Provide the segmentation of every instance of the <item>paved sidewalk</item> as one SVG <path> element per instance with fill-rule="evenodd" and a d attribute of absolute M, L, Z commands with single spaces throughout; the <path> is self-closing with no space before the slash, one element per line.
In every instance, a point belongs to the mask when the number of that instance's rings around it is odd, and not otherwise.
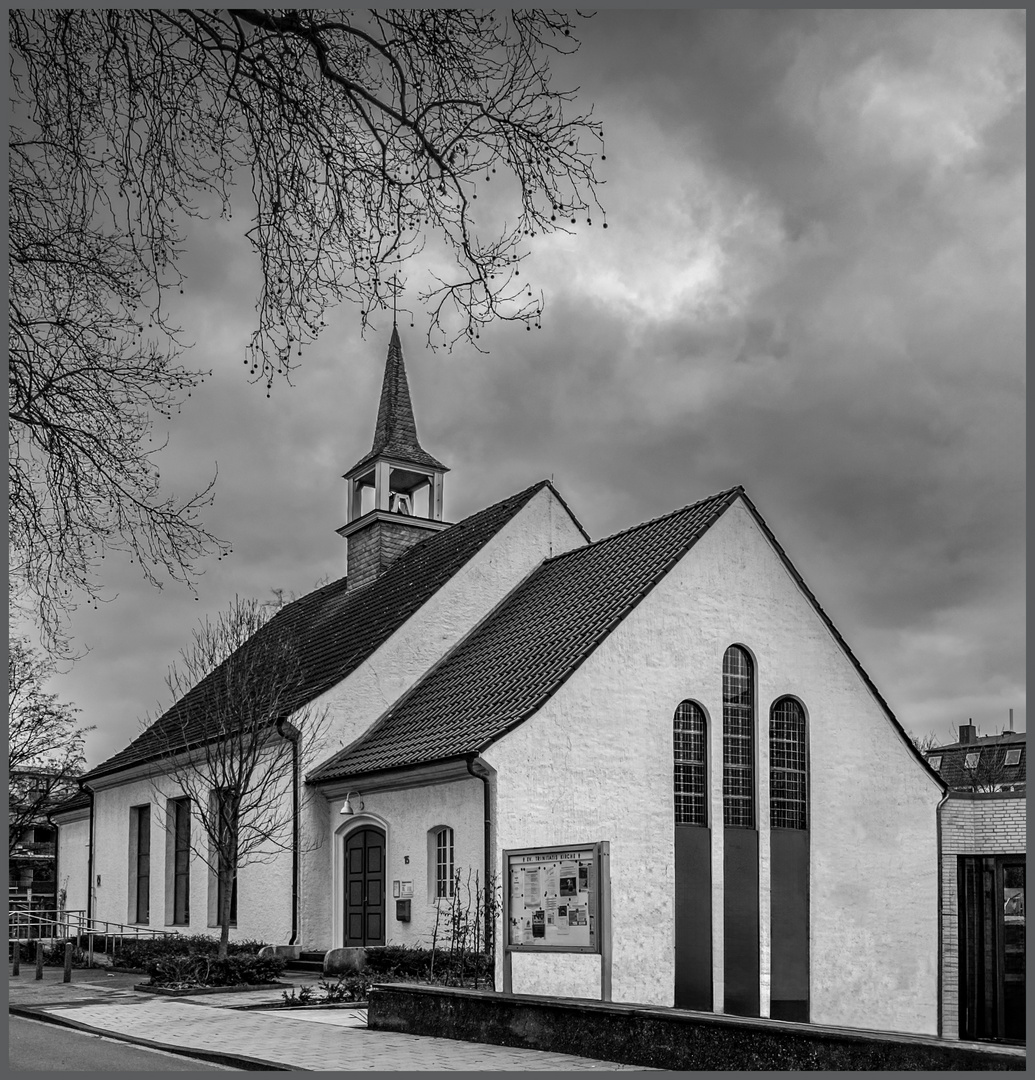
<path fill-rule="evenodd" d="M 280 1000 L 280 990 L 168 998 L 134 991 L 131 986 L 144 977 L 75 971 L 72 984 L 61 983 L 61 969 L 46 969 L 43 982 L 34 980 L 34 969 L 23 966 L 21 976 L 9 978 L 9 1002 L 12 1012 L 79 1027 L 112 1037 L 235 1064 L 240 1068 L 312 1071 L 371 1070 L 388 1071 L 644 1071 L 638 1067 L 611 1063 L 591 1058 L 367 1029 L 365 1011 L 357 1008 L 261 1010 L 243 1007 Z M 312 980 L 290 976 L 295 985 Z"/>

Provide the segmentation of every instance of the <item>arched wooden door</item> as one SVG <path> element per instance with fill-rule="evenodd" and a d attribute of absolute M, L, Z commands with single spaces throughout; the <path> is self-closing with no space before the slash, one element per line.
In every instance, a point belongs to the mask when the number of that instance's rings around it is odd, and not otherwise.
<path fill-rule="evenodd" d="M 377 827 L 366 827 L 349 832 L 345 840 L 344 925 L 344 943 L 345 947 L 379 945 L 385 944 L 385 833 Z"/>

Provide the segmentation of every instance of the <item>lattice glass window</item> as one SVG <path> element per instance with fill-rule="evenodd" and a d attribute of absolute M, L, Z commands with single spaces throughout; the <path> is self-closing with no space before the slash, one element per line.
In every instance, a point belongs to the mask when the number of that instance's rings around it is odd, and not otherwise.
<path fill-rule="evenodd" d="M 136 855 L 135 878 L 136 896 L 134 921 L 147 926 L 149 919 L 150 873 L 150 807 L 145 805 L 131 808 L 136 831 Z"/>
<path fill-rule="evenodd" d="M 224 893 L 222 871 L 226 865 L 226 852 L 231 831 L 234 826 L 234 816 L 232 798 L 232 792 L 225 790 L 213 793 L 219 817 L 219 828 L 221 840 L 217 857 L 216 890 L 216 922 L 221 918 Z M 231 889 L 229 919 L 230 925 L 237 925 L 238 880 L 237 873 L 237 858 L 231 858 L 233 873 L 231 880 Z"/>
<path fill-rule="evenodd" d="M 965 757 L 965 769 L 972 770 L 977 768 L 980 758 L 980 751 L 976 752 L 967 753 Z"/>
<path fill-rule="evenodd" d="M 933 770 L 938 771 L 941 769 L 942 757 L 941 755 L 935 755 L 928 758 L 928 762 Z"/>
<path fill-rule="evenodd" d="M 1021 753 L 1020 749 L 1009 749 L 1006 754 L 1005 765 L 1010 766 L 1020 765 Z"/>
<path fill-rule="evenodd" d="M 683 701 L 678 705 L 674 718 L 674 783 L 675 825 L 707 825 L 706 788 L 706 720 L 702 707 L 691 701 Z"/>
<path fill-rule="evenodd" d="M 173 891 L 174 895 L 173 918 L 173 925 L 190 925 L 190 868 L 191 846 L 191 814 L 190 801 L 187 797 L 171 800 L 173 836 Z"/>
<path fill-rule="evenodd" d="M 755 824 L 754 805 L 754 711 L 752 662 L 745 649 L 735 645 L 727 648 L 723 661 L 723 798 L 725 827 L 753 828 Z"/>
<path fill-rule="evenodd" d="M 437 831 L 435 838 L 436 846 L 436 897 L 449 897 L 453 896 L 454 878 L 454 839 L 453 828 L 445 827 Z"/>
<path fill-rule="evenodd" d="M 799 703 L 791 698 L 782 698 L 772 705 L 770 716 L 770 824 L 772 828 L 807 829 L 807 784 L 806 729 L 804 711 Z"/>

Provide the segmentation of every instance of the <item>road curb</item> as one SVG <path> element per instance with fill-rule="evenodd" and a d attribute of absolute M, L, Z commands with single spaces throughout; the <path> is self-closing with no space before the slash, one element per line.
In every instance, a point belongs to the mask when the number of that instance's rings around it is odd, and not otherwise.
<path fill-rule="evenodd" d="M 48 1012 L 43 1007 L 9 1004 L 9 1014 L 73 1029 L 141 1047 L 175 1054 L 179 1056 L 249 1071 L 311 1071 L 305 1069 L 250 1057 L 200 1049 L 179 1047 L 92 1026 Z"/>

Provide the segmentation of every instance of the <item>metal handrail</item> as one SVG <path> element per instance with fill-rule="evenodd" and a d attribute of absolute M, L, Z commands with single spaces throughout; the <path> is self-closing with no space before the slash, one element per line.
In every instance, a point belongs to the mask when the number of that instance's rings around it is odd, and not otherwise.
<path fill-rule="evenodd" d="M 126 939 L 154 939 L 178 935 L 179 931 L 159 929 L 87 917 L 86 912 L 81 910 L 50 910 L 38 909 L 33 911 L 19 910 L 9 910 L 9 942 L 16 942 L 46 939 L 50 940 L 86 937 L 90 965 L 93 961 L 95 937 L 100 936 L 104 939 L 105 953 L 109 951 L 114 959 L 117 939 L 120 943 Z"/>

